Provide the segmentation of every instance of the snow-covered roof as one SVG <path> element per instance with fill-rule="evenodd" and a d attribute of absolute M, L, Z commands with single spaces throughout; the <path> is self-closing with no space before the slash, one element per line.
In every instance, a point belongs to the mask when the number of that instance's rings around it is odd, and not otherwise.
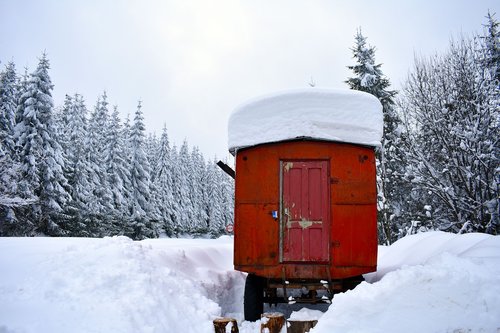
<path fill-rule="evenodd" d="M 276 142 L 301 138 L 343 142 L 373 146 L 380 146 L 383 129 L 383 123 L 382 106 L 377 98 L 370 94 L 358 91 L 311 88 L 279 92 L 251 100 L 234 110 L 229 119 L 228 128 L 228 141 L 229 151 L 234 154 L 237 149 L 265 143 Z"/>

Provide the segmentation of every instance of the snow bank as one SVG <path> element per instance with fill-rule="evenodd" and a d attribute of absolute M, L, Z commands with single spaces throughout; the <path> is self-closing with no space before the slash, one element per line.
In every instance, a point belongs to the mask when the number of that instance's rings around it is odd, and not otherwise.
<path fill-rule="evenodd" d="M 315 139 L 353 143 L 374 146 L 379 146 L 382 135 L 383 127 L 382 107 L 377 98 L 370 94 L 352 90 L 339 90 L 311 88 L 287 91 L 266 96 L 255 99 L 239 107 L 230 116 L 228 126 L 228 142 L 229 150 L 233 153 L 238 149 L 259 144 L 306 137 Z"/>
<path fill-rule="evenodd" d="M 379 269 L 377 273 L 367 277 L 373 284 L 365 282 L 353 290 L 334 297 L 332 304 L 312 332 L 316 333 L 355 332 L 452 332 L 456 333 L 469 332 L 500 332 L 500 237 L 482 234 L 473 234 L 457 235 L 439 232 L 430 232 L 404 238 L 384 250 L 379 259 Z"/>
<path fill-rule="evenodd" d="M 229 310 L 242 312 L 241 308 L 231 309 L 231 302 L 242 304 L 244 275 L 232 269 L 232 240 L 228 238 L 217 240 L 155 240 L 135 242 L 125 237 L 116 237 L 101 239 L 5 238 L 0 240 L 0 265 L 2 272 L 0 279 L 0 333 L 17 333 L 118 332 L 122 333 L 142 332 L 146 333 L 163 332 L 209 332 L 213 331 L 212 320 L 220 315 L 224 306 Z"/>

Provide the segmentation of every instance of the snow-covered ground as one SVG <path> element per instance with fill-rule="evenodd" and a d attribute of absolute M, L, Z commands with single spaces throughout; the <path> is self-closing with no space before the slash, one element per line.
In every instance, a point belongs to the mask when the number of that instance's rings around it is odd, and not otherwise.
<path fill-rule="evenodd" d="M 0 238 L 0 333 L 55 333 L 104 332 L 108 333 L 213 332 L 212 321 L 216 316 L 224 315 L 237 317 L 241 333 L 259 332 L 259 323 L 242 322 L 244 274 L 234 271 L 232 265 L 232 238 L 227 236 L 215 240 L 193 239 L 159 239 L 136 242 L 124 237 L 98 239 L 42 238 Z M 500 237 L 481 234 L 456 235 L 438 232 L 430 232 L 407 237 L 389 247 L 380 247 L 378 272 L 365 277 L 367 281 L 347 293 L 336 295 L 330 308 L 321 316 L 313 333 L 340 332 L 500 332 Z M 296 319 L 309 315 L 318 317 L 322 314 L 311 310 L 291 313 Z"/>

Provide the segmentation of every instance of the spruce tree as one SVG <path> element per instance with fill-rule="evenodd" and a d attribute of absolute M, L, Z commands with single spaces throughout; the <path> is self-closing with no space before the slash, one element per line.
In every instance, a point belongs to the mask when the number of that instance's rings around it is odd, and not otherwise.
<path fill-rule="evenodd" d="M 112 201 L 112 196 L 108 182 L 107 168 L 106 163 L 108 145 L 109 113 L 107 95 L 105 91 L 98 99 L 89 120 L 89 127 L 86 146 L 88 149 L 88 155 L 91 171 L 92 169 L 90 183 L 92 190 L 92 194 L 89 203 L 89 207 L 91 214 L 89 223 L 92 223 L 93 227 L 99 234 L 103 234 L 105 230 L 109 230 L 109 227 L 112 222 L 112 217 L 114 213 Z"/>
<path fill-rule="evenodd" d="M 158 160 L 158 149 L 159 143 L 155 133 L 150 133 L 146 140 L 145 146 L 145 150 L 148 162 L 150 166 L 150 180 L 149 184 L 150 202 L 150 209 L 148 215 L 148 219 L 154 224 L 160 226 L 164 225 L 161 215 L 161 209 L 159 203 L 157 202 L 159 193 L 161 190 L 157 182 L 156 182 L 154 170 L 157 168 Z"/>
<path fill-rule="evenodd" d="M 182 197 L 181 192 L 182 194 L 181 187 L 183 182 L 182 180 L 179 154 L 177 146 L 174 144 L 171 150 L 172 172 L 172 192 L 174 201 L 173 202 L 173 211 L 172 215 L 173 231 L 174 235 L 178 235 L 186 232 L 186 221 L 182 218 L 183 210 L 183 202 L 181 198 Z"/>
<path fill-rule="evenodd" d="M 150 203 L 150 169 L 145 150 L 146 141 L 145 136 L 145 131 L 144 120 L 142 112 L 142 103 L 139 101 L 130 135 L 131 153 L 131 199 L 130 203 L 131 219 L 128 234 L 134 239 L 140 239 L 158 237 L 159 230 L 157 225 L 149 220 L 150 212 L 151 208 Z"/>
<path fill-rule="evenodd" d="M 15 122 L 15 117 L 17 105 L 17 76 L 14 62 L 9 62 L 6 67 L 4 72 L 0 73 L 0 140 L 2 147 L 6 153 L 13 157 L 15 150 L 15 144 L 13 138 Z"/>
<path fill-rule="evenodd" d="M 179 214 L 179 223 L 183 231 L 183 232 L 192 233 L 195 229 L 195 220 L 194 205 L 192 201 L 192 185 L 190 177 L 192 176 L 192 160 L 189 151 L 187 140 L 184 140 L 177 156 L 177 160 L 176 167 L 178 168 L 177 173 L 178 179 L 177 177 L 176 187 L 178 187 L 177 197 L 178 203 L 180 209 Z"/>
<path fill-rule="evenodd" d="M 173 188 L 172 167 L 171 150 L 166 126 L 164 126 L 156 154 L 158 158 L 155 168 L 152 171 L 152 182 L 156 184 L 154 194 L 155 198 L 155 202 L 157 206 L 164 232 L 169 236 L 174 235 L 174 222 L 176 211 L 173 194 Z"/>
<path fill-rule="evenodd" d="M 375 48 L 366 44 L 366 38 L 362 34 L 360 29 L 355 36 L 355 45 L 352 49 L 356 64 L 348 67 L 356 75 L 345 81 L 351 89 L 370 93 L 379 99 L 383 107 L 384 126 L 381 148 L 376 150 L 377 160 L 378 217 L 379 225 L 379 242 L 385 244 L 395 241 L 400 233 L 399 231 L 406 218 L 404 214 L 407 208 L 405 202 L 405 184 L 403 177 L 405 170 L 405 161 L 401 143 L 405 140 L 402 123 L 396 111 L 394 99 L 397 91 L 389 90 L 390 82 L 384 75 L 381 69 L 381 64 L 375 64 Z"/>
<path fill-rule="evenodd" d="M 17 184 L 19 180 L 19 166 L 16 162 L 14 136 L 15 116 L 17 105 L 17 77 L 14 62 L 9 62 L 4 71 L 0 72 L 0 236 L 15 235 L 21 235 L 24 233 L 17 228 L 17 223 L 15 209 L 26 203 L 17 196 Z"/>
<path fill-rule="evenodd" d="M 105 162 L 108 182 L 112 198 L 114 217 L 112 234 L 119 234 L 123 232 L 124 223 L 123 221 L 127 218 L 128 200 L 130 196 L 129 189 L 127 185 L 130 181 L 130 171 L 127 163 L 125 141 L 117 107 L 115 106 L 109 122 L 108 137 Z"/>
<path fill-rule="evenodd" d="M 500 24 L 495 18 L 495 14 L 488 13 L 486 17 L 488 22 L 485 25 L 485 29 L 484 34 L 485 35 L 481 36 L 482 41 L 481 46 L 481 51 L 483 55 L 481 60 L 483 67 L 489 70 L 493 79 L 497 81 L 500 86 Z"/>
<path fill-rule="evenodd" d="M 66 123 L 62 133 L 67 161 L 66 169 L 69 173 L 67 177 L 70 188 L 71 200 L 67 207 L 68 215 L 72 218 L 71 231 L 71 235 L 78 236 L 96 237 L 101 235 L 97 229 L 96 223 L 93 217 L 94 213 L 91 209 L 90 205 L 93 197 L 93 187 L 92 180 L 94 170 L 89 159 L 89 153 L 87 137 L 88 133 L 87 115 L 88 111 L 82 96 L 76 93 L 73 97 L 67 96 L 63 110 L 64 117 Z"/>
<path fill-rule="evenodd" d="M 19 179 L 18 171 L 19 167 L 15 160 L 15 149 L 14 136 L 15 116 L 17 105 L 17 78 L 14 63 L 11 62 L 6 66 L 5 71 L 0 72 L 0 196 L 6 201 L 7 197 L 13 199 L 17 193 L 17 183 Z M 13 212 L 9 214 L 12 216 Z"/>
<path fill-rule="evenodd" d="M 194 222 L 193 231 L 198 234 L 206 234 L 209 228 L 208 217 L 206 205 L 207 197 L 206 190 L 206 167 L 204 159 L 198 148 L 199 147 L 193 147 L 190 158 L 191 160 L 190 166 L 191 166 L 190 174 L 188 179 L 190 184 L 190 190 L 191 201 L 193 205 L 193 220 Z"/>
<path fill-rule="evenodd" d="M 66 231 L 65 217 L 61 216 L 64 205 L 70 200 L 67 191 L 67 181 L 63 173 L 64 164 L 61 147 L 54 136 L 56 132 L 53 121 L 53 103 L 51 94 L 53 87 L 48 73 L 49 63 L 45 52 L 40 59 L 37 69 L 31 74 L 25 91 L 20 99 L 17 113 L 21 120 L 16 126 L 16 136 L 21 166 L 22 180 L 19 185 L 24 197 L 35 197 L 39 200 L 35 206 L 34 215 L 37 231 L 50 235 L 64 235 Z"/>

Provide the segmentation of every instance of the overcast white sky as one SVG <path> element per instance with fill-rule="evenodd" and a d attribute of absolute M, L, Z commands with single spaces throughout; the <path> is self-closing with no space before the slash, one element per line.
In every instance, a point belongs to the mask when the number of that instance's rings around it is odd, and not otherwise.
<path fill-rule="evenodd" d="M 123 119 L 128 112 L 133 117 L 138 101 L 142 99 L 147 131 L 160 133 L 166 123 L 171 142 L 180 145 L 184 139 L 200 148 L 206 158 L 227 156 L 227 120 L 232 110 L 247 99 L 274 91 L 307 86 L 312 77 L 318 87 L 347 88 L 343 81 L 351 74 L 345 67 L 353 63 L 351 50 L 356 30 L 360 26 L 370 45 L 376 46 L 376 61 L 383 64 L 382 69 L 395 88 L 400 87 L 413 63 L 414 54 L 427 56 L 446 49 L 451 37 L 481 31 L 488 9 L 500 19 L 500 0 L 422 0 L 418 1 L 384 0 L 373 1 L 297 0 L 136 0 L 109 1 L 103 0 L 0 0 L 0 59 L 2 66 L 11 59 L 15 62 L 19 73 L 27 65 L 32 72 L 45 49 L 51 63 L 51 77 L 55 86 L 53 94 L 56 105 L 61 105 L 65 94 L 81 93 L 85 98 L 89 109 L 93 108 L 98 96 L 106 89 L 111 105 L 118 105 Z"/>

